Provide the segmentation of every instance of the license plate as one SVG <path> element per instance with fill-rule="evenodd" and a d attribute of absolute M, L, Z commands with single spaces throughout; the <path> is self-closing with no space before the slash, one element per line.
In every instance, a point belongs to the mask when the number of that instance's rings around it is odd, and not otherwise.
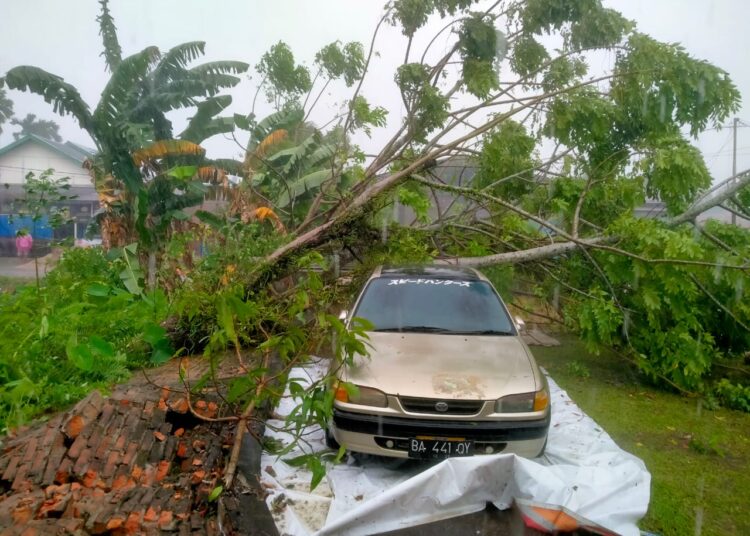
<path fill-rule="evenodd" d="M 452 457 L 470 456 L 473 455 L 473 441 L 411 438 L 409 441 L 409 447 L 408 454 L 410 458 L 433 459 L 442 459 Z"/>

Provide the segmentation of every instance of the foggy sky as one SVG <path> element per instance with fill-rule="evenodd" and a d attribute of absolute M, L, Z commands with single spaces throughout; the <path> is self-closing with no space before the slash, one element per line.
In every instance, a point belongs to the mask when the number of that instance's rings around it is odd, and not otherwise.
<path fill-rule="evenodd" d="M 228 112 L 249 113 L 257 78 L 254 66 L 266 50 L 281 39 L 289 44 L 298 60 L 310 66 L 316 51 L 332 41 L 362 41 L 367 48 L 374 28 L 382 12 L 382 0 L 276 0 L 272 2 L 249 0 L 111 0 L 110 7 L 116 23 L 124 56 L 154 44 L 163 51 L 185 41 L 202 40 L 207 42 L 205 60 L 240 60 L 251 64 L 247 79 L 231 92 L 234 102 Z M 101 53 L 101 43 L 95 19 L 99 12 L 97 0 L 0 0 L 0 76 L 14 65 L 35 65 L 60 76 L 75 86 L 93 109 L 108 78 Z M 750 93 L 750 36 L 746 27 L 750 6 L 745 0 L 604 0 L 605 5 L 615 8 L 637 23 L 638 29 L 662 41 L 681 43 L 692 56 L 707 60 L 727 71 L 745 98 L 738 116 L 750 125 L 750 108 L 745 103 Z M 403 106 L 393 83 L 394 67 L 403 60 L 405 42 L 397 28 L 387 28 L 379 37 L 375 47 L 379 53 L 362 90 L 371 103 L 389 109 L 389 127 L 399 123 Z M 91 146 L 92 142 L 70 117 L 59 117 L 40 97 L 8 90 L 17 118 L 29 113 L 58 122 L 62 138 Z M 697 142 L 715 179 L 727 178 L 731 173 L 731 130 L 703 133 Z M 324 124 L 352 92 L 341 83 L 332 85 L 311 119 Z M 241 149 L 231 140 L 218 136 L 205 143 L 210 156 L 237 157 Z M 750 128 L 739 128 L 737 166 L 740 171 L 750 167 Z M 361 135 L 356 141 L 372 153 L 388 138 L 387 130 L 374 133 L 371 140 Z M 14 127 L 6 123 L 0 136 L 0 147 L 12 141 Z M 192 113 L 173 116 L 177 133 Z M 260 118 L 272 109 L 261 101 L 255 111 Z M 417 40 L 413 49 L 420 53 L 426 42 Z M 432 21 L 430 27 L 442 28 L 440 21 Z M 607 68 L 604 63 L 592 69 Z"/>

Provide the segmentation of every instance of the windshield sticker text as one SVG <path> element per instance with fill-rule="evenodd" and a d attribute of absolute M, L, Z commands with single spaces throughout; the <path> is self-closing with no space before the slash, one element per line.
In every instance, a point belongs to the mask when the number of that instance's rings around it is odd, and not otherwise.
<path fill-rule="evenodd" d="M 388 286 L 410 284 L 422 284 L 427 285 L 448 286 L 453 285 L 461 287 L 470 287 L 471 283 L 467 281 L 459 281 L 439 279 L 423 279 L 393 279 L 389 280 Z"/>

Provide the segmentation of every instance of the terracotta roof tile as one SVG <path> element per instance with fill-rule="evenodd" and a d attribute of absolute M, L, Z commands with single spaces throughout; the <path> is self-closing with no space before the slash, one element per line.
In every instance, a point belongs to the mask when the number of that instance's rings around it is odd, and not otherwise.
<path fill-rule="evenodd" d="M 207 509 L 207 496 L 219 480 L 226 445 L 231 442 L 226 429 L 215 423 L 207 423 L 185 415 L 188 411 L 187 399 L 167 389 L 126 386 L 107 398 L 95 391 L 68 411 L 40 424 L 7 437 L 0 452 L 0 534 L 158 534 L 162 531 L 178 531 L 189 534 L 196 530 L 209 531 L 204 515 Z M 219 412 L 215 402 L 203 402 L 195 406 L 215 415 Z M 172 419 L 169 412 L 180 413 L 179 419 Z"/>

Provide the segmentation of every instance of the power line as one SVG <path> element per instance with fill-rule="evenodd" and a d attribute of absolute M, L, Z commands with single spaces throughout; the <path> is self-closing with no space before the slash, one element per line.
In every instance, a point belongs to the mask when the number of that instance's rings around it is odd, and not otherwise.
<path fill-rule="evenodd" d="M 736 128 L 750 128 L 750 124 L 741 119 L 737 118 L 737 123 Z M 726 125 L 720 125 L 716 128 L 720 130 L 725 129 L 734 129 L 735 127 L 734 121 L 733 123 Z"/>
<path fill-rule="evenodd" d="M 0 168 L 17 170 L 26 171 L 43 172 L 52 168 L 38 168 L 24 167 L 4 165 L 0 165 Z M 82 176 L 90 178 L 90 174 L 83 172 L 68 172 L 66 173 L 58 173 L 63 176 L 74 175 Z M 55 171 L 57 175 L 58 172 Z"/>

